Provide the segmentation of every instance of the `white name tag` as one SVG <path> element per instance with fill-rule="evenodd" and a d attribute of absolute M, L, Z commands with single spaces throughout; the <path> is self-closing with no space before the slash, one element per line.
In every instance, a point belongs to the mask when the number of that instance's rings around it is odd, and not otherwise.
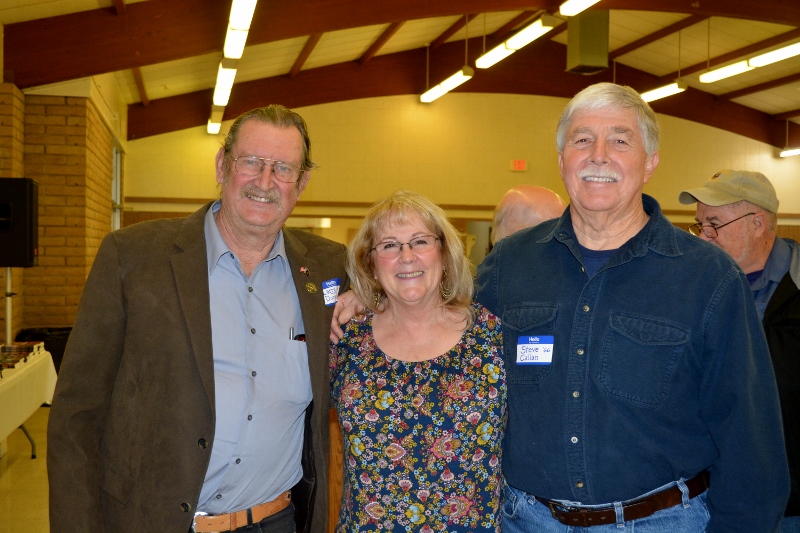
<path fill-rule="evenodd" d="M 554 336 L 520 336 L 518 339 L 516 361 L 517 365 L 547 365 L 551 364 L 554 341 Z"/>
<path fill-rule="evenodd" d="M 334 305 L 337 301 L 340 288 L 340 278 L 333 278 L 333 279 L 322 282 L 323 294 L 326 307 Z"/>

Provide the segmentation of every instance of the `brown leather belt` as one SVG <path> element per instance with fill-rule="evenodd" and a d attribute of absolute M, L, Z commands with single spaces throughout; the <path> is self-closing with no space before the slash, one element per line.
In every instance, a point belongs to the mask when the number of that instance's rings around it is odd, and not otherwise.
<path fill-rule="evenodd" d="M 535 496 L 536 500 L 548 506 L 553 517 L 564 525 L 584 527 L 612 524 L 616 523 L 616 514 L 613 506 L 601 508 L 587 508 L 573 507 Z M 682 500 L 682 493 L 677 485 L 660 492 L 623 504 L 622 508 L 625 521 L 641 519 L 651 515 L 658 511 L 680 504 Z M 706 490 L 709 485 L 709 473 L 704 471 L 685 482 L 689 492 L 689 497 L 694 498 Z"/>
<path fill-rule="evenodd" d="M 240 527 L 257 523 L 279 512 L 288 507 L 291 501 L 291 494 L 289 490 L 274 500 L 250 508 L 232 513 L 220 515 L 196 515 L 194 521 L 194 531 L 197 533 L 213 533 L 227 531 L 232 531 Z"/>

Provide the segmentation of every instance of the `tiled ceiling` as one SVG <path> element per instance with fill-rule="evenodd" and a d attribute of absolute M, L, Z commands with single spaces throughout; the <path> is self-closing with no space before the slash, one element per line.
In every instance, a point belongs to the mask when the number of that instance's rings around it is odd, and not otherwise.
<path fill-rule="evenodd" d="M 441 0 L 432 3 L 421 0 L 297 0 L 279 5 L 262 0 L 257 9 L 249 45 L 238 65 L 237 83 L 228 109 L 247 107 L 251 102 L 235 102 L 239 95 L 258 93 L 299 95 L 284 103 L 302 105 L 360 97 L 414 92 L 407 87 L 425 87 L 426 57 L 430 57 L 430 83 L 439 83 L 450 66 L 464 60 L 467 36 L 470 61 L 542 13 L 557 14 L 559 1 Z M 539 90 L 523 82 L 492 85 L 493 67 L 460 88 L 465 91 L 511 92 L 571 96 L 575 88 L 599 81 L 614 80 L 644 91 L 679 77 L 690 86 L 690 91 L 653 104 L 654 109 L 741 133 L 777 145 L 785 143 L 776 132 L 785 132 L 785 120 L 800 121 L 800 56 L 707 85 L 697 79 L 704 71 L 800 41 L 800 0 L 726 2 L 722 0 L 689 1 L 603 0 L 591 9 L 610 9 L 609 46 L 611 64 L 606 73 L 590 76 L 552 72 L 537 64 L 537 56 L 564 55 L 569 33 L 560 25 L 537 50 L 504 60 L 534 67 L 528 76 L 546 75 L 552 83 Z M 131 115 L 131 139 L 205 123 L 211 103 L 208 93 L 215 81 L 227 19 L 217 16 L 228 11 L 230 0 L 2 0 L 0 22 L 4 26 L 6 78 L 26 90 L 43 81 L 51 83 L 112 71 Z M 38 62 L 49 36 L 58 38 L 83 25 L 96 28 L 97 41 L 42 66 L 43 72 L 20 67 Z M 218 34 L 198 36 L 190 15 L 186 26 L 162 27 L 160 10 L 174 9 L 180 3 L 194 11 L 212 10 L 219 22 L 198 21 L 218 30 Z M 400 28 L 370 57 L 363 56 L 393 23 Z M 321 36 L 303 64 L 297 63 L 311 34 Z M 93 71 L 93 63 L 72 58 L 105 50 Z M 183 43 L 205 51 L 196 55 L 181 51 Z M 195 117 L 161 117 L 170 110 Z M 158 53 L 139 52 L 162 43 Z M 386 76 L 385 72 L 396 72 L 400 83 Z M 134 73 L 138 72 L 144 85 L 139 89 Z M 148 126 L 136 131 L 137 124 L 145 120 Z M 62 47 L 55 40 L 52 56 Z M 463 10 L 471 17 L 465 28 Z M 152 31 L 141 30 L 152 20 Z M 747 122 L 757 122 L 749 133 Z M 76 33 L 72 42 L 87 35 Z M 28 38 L 33 29 L 41 34 Z"/>

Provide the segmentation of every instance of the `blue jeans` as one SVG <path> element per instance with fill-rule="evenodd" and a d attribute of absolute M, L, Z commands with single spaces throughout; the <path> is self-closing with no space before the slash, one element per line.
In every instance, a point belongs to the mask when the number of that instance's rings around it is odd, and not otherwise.
<path fill-rule="evenodd" d="M 800 516 L 793 516 L 789 517 L 784 517 L 781 522 L 779 533 L 800 533 Z"/>
<path fill-rule="evenodd" d="M 553 518 L 548 507 L 525 492 L 506 485 L 502 522 L 502 533 L 633 533 L 635 528 L 635 533 L 703 533 L 709 518 L 705 492 L 689 500 L 687 492 L 684 496 L 684 503 L 659 511 L 648 517 L 641 519 L 612 524 L 588 527 L 572 526 L 565 525 Z M 653 492 L 667 488 L 678 483 L 672 483 Z M 614 506 L 609 504 L 595 507 Z"/>

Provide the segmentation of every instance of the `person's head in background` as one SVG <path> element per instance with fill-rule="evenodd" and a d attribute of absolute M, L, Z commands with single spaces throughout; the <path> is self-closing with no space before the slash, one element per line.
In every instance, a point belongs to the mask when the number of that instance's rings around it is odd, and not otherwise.
<path fill-rule="evenodd" d="M 701 187 L 682 191 L 678 200 L 683 204 L 697 203 L 696 223 L 689 227 L 690 232 L 724 250 L 735 260 L 746 274 L 763 270 L 776 238 L 778 201 L 774 187 L 762 173 L 727 169 L 717 173 Z"/>
<path fill-rule="evenodd" d="M 542 187 L 524 184 L 513 187 L 507 191 L 495 208 L 492 227 L 491 240 L 492 245 L 511 234 L 523 229 L 534 226 L 544 221 L 559 217 L 564 211 L 566 204 L 557 193 Z"/>

